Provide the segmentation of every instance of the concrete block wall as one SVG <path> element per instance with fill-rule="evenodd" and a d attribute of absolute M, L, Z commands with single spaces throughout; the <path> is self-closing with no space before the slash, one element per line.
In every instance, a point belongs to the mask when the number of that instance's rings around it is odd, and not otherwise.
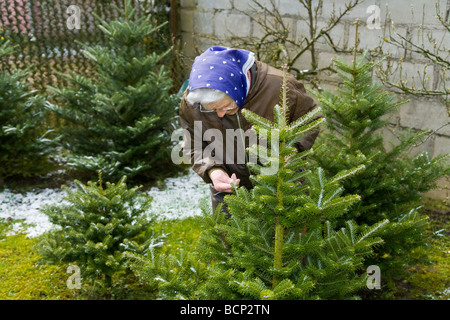
<path fill-rule="evenodd" d="M 439 41 L 440 46 L 450 49 L 450 33 L 443 28 L 436 16 L 437 4 L 443 17 L 450 8 L 450 0 L 364 0 L 349 12 L 331 32 L 334 41 L 339 47 L 348 49 L 354 46 L 355 31 L 354 22 L 357 17 L 360 21 L 359 36 L 360 40 L 359 48 L 373 49 L 381 45 L 384 51 L 389 53 L 394 59 L 402 58 L 402 77 L 407 77 L 409 83 L 413 83 L 420 87 L 418 72 L 426 71 L 427 80 L 426 85 L 427 89 L 450 88 L 450 82 L 442 79 L 437 66 L 433 66 L 430 61 L 417 54 L 397 48 L 384 41 L 383 37 L 388 39 L 390 33 L 394 35 L 410 36 L 418 43 L 422 43 L 428 49 L 433 50 L 433 45 L 426 39 L 429 35 Z M 180 0 L 180 23 L 184 54 L 192 59 L 200 52 L 213 45 L 229 45 L 227 38 L 231 36 L 245 38 L 262 36 L 263 32 L 254 17 L 261 12 L 251 0 Z M 400 107 L 398 112 L 390 118 L 391 127 L 395 130 L 403 130 L 410 128 L 419 130 L 426 129 L 435 131 L 433 135 L 417 148 L 413 153 L 426 150 L 433 156 L 450 153 L 450 119 L 444 100 L 439 97 L 406 97 L 411 100 Z M 305 10 L 298 0 L 259 0 L 260 3 L 270 10 L 275 6 L 283 17 L 283 22 L 289 27 L 289 37 L 299 42 L 309 32 Z M 350 0 L 324 0 L 323 8 L 319 13 L 318 27 L 325 26 L 334 12 L 339 14 Z M 332 59 L 338 55 L 328 44 L 323 41 L 317 44 L 316 49 L 319 68 L 329 65 Z M 438 183 L 445 189 L 431 192 L 429 196 L 436 198 L 449 198 L 449 179 L 445 178 Z M 338 85 L 336 75 L 323 73 L 320 80 L 327 89 Z M 310 68 L 311 58 L 308 53 L 301 56 L 294 66 L 300 70 Z M 369 27 L 369 17 L 377 12 L 368 8 L 374 4 L 379 12 L 380 29 Z M 395 142 L 395 138 L 389 130 L 385 130 L 385 140 Z M 340 54 L 344 60 L 351 61 L 352 55 Z M 399 71 L 392 77 L 394 81 L 399 79 Z M 406 98 L 399 91 L 393 90 L 402 98 Z M 242 12 L 251 13 L 247 15 Z"/>

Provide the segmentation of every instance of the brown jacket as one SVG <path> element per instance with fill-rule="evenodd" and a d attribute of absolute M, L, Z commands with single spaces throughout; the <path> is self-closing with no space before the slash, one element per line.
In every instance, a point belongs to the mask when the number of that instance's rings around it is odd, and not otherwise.
<path fill-rule="evenodd" d="M 212 183 L 207 171 L 213 168 L 221 168 L 231 176 L 234 172 L 240 181 L 240 185 L 249 188 L 253 188 L 249 179 L 250 173 L 245 163 L 237 163 L 236 158 L 238 137 L 234 138 L 234 152 L 235 158 L 227 161 L 225 152 L 226 140 L 226 129 L 236 129 L 240 128 L 245 132 L 252 126 L 242 115 L 240 111 L 234 115 L 226 115 L 222 118 L 218 117 L 216 113 L 201 113 L 197 107 L 188 105 L 185 100 L 186 90 L 180 105 L 180 123 L 186 135 L 186 130 L 191 137 L 185 137 L 184 151 L 191 157 L 191 164 L 194 171 L 207 183 Z M 243 107 L 273 122 L 273 107 L 280 102 L 280 95 L 283 78 L 282 71 L 256 60 L 257 72 L 256 79 L 253 79 Z M 307 95 L 304 86 L 293 77 L 289 75 L 288 88 L 288 97 L 290 122 L 294 121 L 316 107 L 312 98 Z M 195 147 L 194 140 L 194 121 L 201 121 L 202 137 L 207 129 L 216 129 L 223 135 L 222 154 L 221 161 L 207 156 L 198 157 L 212 141 L 203 141 Z M 315 131 L 303 137 L 296 146 L 299 152 L 311 148 L 319 131 Z M 193 152 L 199 152 L 196 157 Z M 217 156 L 218 153 L 212 154 Z"/>

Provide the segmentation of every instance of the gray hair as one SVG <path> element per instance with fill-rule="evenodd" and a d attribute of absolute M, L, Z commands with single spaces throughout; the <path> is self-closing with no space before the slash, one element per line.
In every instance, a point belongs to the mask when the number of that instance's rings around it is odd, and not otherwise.
<path fill-rule="evenodd" d="M 186 100 L 191 106 L 198 103 L 202 105 L 202 106 L 206 106 L 212 103 L 216 103 L 226 98 L 232 99 L 231 97 L 222 91 L 210 88 L 199 88 L 188 92 L 190 93 L 186 96 Z"/>

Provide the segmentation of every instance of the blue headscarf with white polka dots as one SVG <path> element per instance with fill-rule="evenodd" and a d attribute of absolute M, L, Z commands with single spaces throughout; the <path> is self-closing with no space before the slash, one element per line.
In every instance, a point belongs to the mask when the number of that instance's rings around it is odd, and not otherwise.
<path fill-rule="evenodd" d="M 230 96 L 235 101 L 240 109 L 243 105 L 250 86 L 249 79 L 247 75 L 248 71 L 253 65 L 255 60 L 253 52 L 241 49 L 234 49 L 216 46 L 212 46 L 200 55 L 196 57 L 191 70 L 189 81 L 189 91 L 201 88 L 210 88 L 222 91 Z"/>

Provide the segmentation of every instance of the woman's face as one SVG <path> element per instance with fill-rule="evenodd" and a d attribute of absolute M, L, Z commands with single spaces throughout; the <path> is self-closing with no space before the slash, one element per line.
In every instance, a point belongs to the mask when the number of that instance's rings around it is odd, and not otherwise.
<path fill-rule="evenodd" d="M 208 105 L 207 109 L 210 110 L 214 110 L 220 118 L 224 117 L 226 115 L 232 115 L 236 114 L 239 109 L 235 102 L 233 100 L 226 98 L 225 98 L 220 101 L 216 103 Z"/>

